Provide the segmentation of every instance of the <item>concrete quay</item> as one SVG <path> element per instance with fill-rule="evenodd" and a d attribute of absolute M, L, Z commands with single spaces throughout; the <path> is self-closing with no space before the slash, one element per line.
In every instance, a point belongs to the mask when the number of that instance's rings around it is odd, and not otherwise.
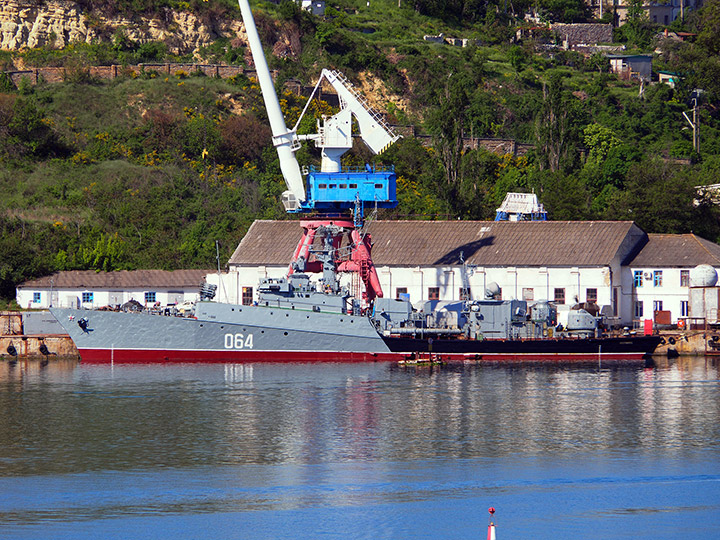
<path fill-rule="evenodd" d="M 36 358 L 45 359 L 46 355 L 41 352 L 41 345 L 44 344 L 50 354 L 46 357 L 79 357 L 79 352 L 68 335 L 57 334 L 39 335 L 21 335 L 4 335 L 0 336 L 0 357 L 5 359 L 20 358 Z M 15 354 L 11 354 L 14 348 Z"/>

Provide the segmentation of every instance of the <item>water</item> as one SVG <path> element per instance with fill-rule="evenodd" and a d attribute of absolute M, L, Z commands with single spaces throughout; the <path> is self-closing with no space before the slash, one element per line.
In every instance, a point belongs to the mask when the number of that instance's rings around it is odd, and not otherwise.
<path fill-rule="evenodd" d="M 268 365 L 90 366 L 67 362 L 0 364 L 0 539 L 167 539 L 190 538 L 245 539 L 361 538 L 374 539 L 483 539 L 486 534 L 488 507 L 495 506 L 498 539 L 720 538 L 720 385 L 716 361 L 702 358 L 675 362 L 655 368 L 466 367 L 404 368 L 390 364 Z"/>

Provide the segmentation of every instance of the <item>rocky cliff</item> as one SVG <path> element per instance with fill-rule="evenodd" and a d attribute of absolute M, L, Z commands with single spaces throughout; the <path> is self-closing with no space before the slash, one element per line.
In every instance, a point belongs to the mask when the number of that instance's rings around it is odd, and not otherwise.
<path fill-rule="evenodd" d="M 191 12 L 181 12 L 165 9 L 156 19 L 139 16 L 130 18 L 121 16 L 101 17 L 97 14 L 84 13 L 79 5 L 73 2 L 58 0 L 39 1 L 27 0 L 3 0 L 0 4 L 0 49 L 7 50 L 45 46 L 60 48 L 74 42 L 91 42 L 110 39 L 118 29 L 122 29 L 126 36 L 137 42 L 160 41 L 165 43 L 173 54 L 187 54 L 211 43 L 220 37 L 233 37 L 244 33 L 244 27 L 240 21 L 203 21 Z"/>

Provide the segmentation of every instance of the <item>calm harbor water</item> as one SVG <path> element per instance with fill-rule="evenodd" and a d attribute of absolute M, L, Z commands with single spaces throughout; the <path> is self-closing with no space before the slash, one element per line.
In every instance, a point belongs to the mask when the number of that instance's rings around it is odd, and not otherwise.
<path fill-rule="evenodd" d="M 720 383 L 716 359 L 680 359 L 657 367 L 524 367 L 472 366 L 403 368 L 392 364 L 89 366 L 70 361 L 0 363 L 0 539 L 167 539 L 190 538 L 243 539 L 365 538 L 370 539 L 485 539 L 488 506 L 495 506 L 498 539 L 720 538 Z"/>

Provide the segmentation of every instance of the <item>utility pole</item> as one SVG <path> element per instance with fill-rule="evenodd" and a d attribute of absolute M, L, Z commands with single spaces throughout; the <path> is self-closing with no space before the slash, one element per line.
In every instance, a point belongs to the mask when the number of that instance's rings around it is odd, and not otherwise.
<path fill-rule="evenodd" d="M 697 97 L 693 97 L 692 121 L 690 118 L 687 113 L 688 112 L 683 111 L 683 115 L 692 128 L 693 132 L 693 148 L 695 152 L 699 154 L 700 150 L 700 143 L 699 122 L 698 107 L 697 105 L 698 101 Z"/>

